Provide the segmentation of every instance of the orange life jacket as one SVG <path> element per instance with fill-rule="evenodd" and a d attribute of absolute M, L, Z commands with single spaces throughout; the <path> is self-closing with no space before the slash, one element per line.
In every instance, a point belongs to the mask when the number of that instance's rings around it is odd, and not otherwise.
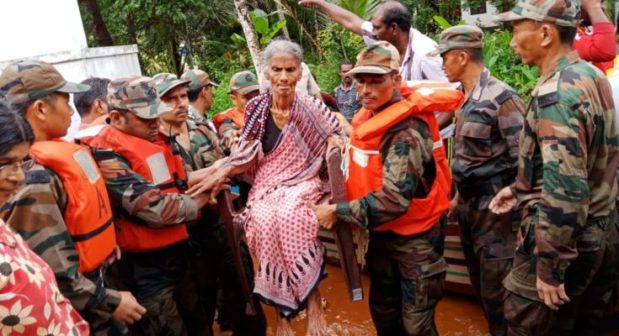
<path fill-rule="evenodd" d="M 116 245 L 116 237 L 113 222 L 113 216 L 104 180 L 101 176 L 100 172 L 88 149 L 82 146 L 60 140 L 55 141 L 37 141 L 30 147 L 30 155 L 40 164 L 53 171 L 61 180 L 68 199 L 64 217 L 65 222 L 79 256 L 79 271 L 85 273 L 93 271 L 100 267 L 113 252 Z"/>
<path fill-rule="evenodd" d="M 178 155 L 174 155 L 169 144 L 162 138 L 154 143 L 122 132 L 112 127 L 108 126 L 95 137 L 88 140 L 88 144 L 95 148 L 110 149 L 121 155 L 129 161 L 132 170 L 144 177 L 148 182 L 158 186 L 162 193 L 173 193 L 178 194 L 182 193 L 178 187 L 178 182 L 187 180 L 182 160 Z M 117 218 L 117 235 L 118 243 L 122 250 L 133 252 L 144 252 L 159 249 L 187 239 L 188 235 L 185 224 L 174 225 L 163 228 L 152 228 L 142 224 L 135 223 L 126 218 Z"/>
<path fill-rule="evenodd" d="M 242 129 L 244 125 L 244 113 L 236 108 L 231 108 L 223 112 L 216 114 L 213 118 L 213 122 L 218 132 L 220 126 L 225 119 L 231 119 L 236 126 L 240 129 Z"/>
<path fill-rule="evenodd" d="M 451 186 L 451 177 L 445 152 L 440 136 L 438 125 L 433 112 L 438 111 L 453 111 L 459 108 L 464 98 L 463 93 L 450 87 L 447 83 L 432 82 L 404 84 L 400 90 L 405 99 L 390 106 L 376 115 L 372 115 L 372 111 L 362 108 L 355 116 L 352 121 L 353 131 L 350 137 L 350 143 L 347 156 L 348 178 L 346 184 L 348 200 L 355 200 L 363 197 L 369 193 L 380 190 L 383 185 L 383 166 L 380 151 L 380 147 L 383 137 L 389 129 L 410 117 L 415 117 L 425 122 L 429 127 L 434 145 L 432 153 L 436 169 L 436 175 L 430 190 L 426 197 L 413 199 L 407 212 L 396 219 L 375 228 L 376 231 L 392 231 L 400 235 L 412 235 L 427 231 L 437 222 L 449 206 L 449 194 Z"/>

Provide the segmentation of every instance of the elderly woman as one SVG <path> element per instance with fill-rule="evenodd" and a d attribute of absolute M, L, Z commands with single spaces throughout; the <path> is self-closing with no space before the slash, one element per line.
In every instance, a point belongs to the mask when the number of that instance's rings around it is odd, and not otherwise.
<path fill-rule="evenodd" d="M 245 114 L 245 125 L 238 143 L 233 148 L 231 156 L 216 176 L 209 178 L 200 186 L 193 188 L 196 193 L 222 182 L 225 177 L 242 174 L 253 183 L 245 211 L 238 218 L 244 225 L 249 247 L 258 260 L 259 269 L 256 275 L 254 292 L 267 304 L 275 306 L 282 317 L 278 324 L 277 335 L 292 334 L 289 320 L 308 305 L 308 335 L 323 335 L 326 327 L 320 306 L 318 284 L 324 276 L 323 247 L 316 236 L 319 226 L 316 216 L 304 205 L 317 201 L 323 194 L 323 182 L 320 177 L 328 138 L 332 135 L 341 133 L 338 122 L 322 102 L 313 97 L 295 93 L 295 85 L 301 77 L 302 53 L 297 43 L 281 40 L 277 40 L 270 43 L 263 52 L 263 61 L 266 65 L 265 76 L 271 85 L 271 93 L 261 94 L 247 103 Z"/>

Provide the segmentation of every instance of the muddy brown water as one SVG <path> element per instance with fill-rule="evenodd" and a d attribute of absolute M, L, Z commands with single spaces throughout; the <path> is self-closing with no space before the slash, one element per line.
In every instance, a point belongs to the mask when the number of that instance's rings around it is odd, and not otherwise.
<path fill-rule="evenodd" d="M 365 300 L 353 303 L 349 300 L 342 272 L 338 267 L 327 265 L 328 276 L 320 285 L 321 296 L 327 300 L 325 312 L 329 330 L 329 335 L 346 336 L 370 336 L 375 334 L 368 307 L 369 278 L 363 275 L 363 283 Z M 457 294 L 447 293 L 438 306 L 436 314 L 436 321 L 440 335 L 449 336 L 476 336 L 487 335 L 487 326 L 481 310 L 472 297 Z M 268 328 L 267 335 L 275 335 L 277 313 L 272 307 L 264 306 L 268 322 Z M 305 335 L 307 320 L 303 313 L 293 321 L 292 325 L 296 335 L 301 336 Z M 232 334 L 228 332 L 220 332 L 216 331 L 214 335 L 227 336 Z"/>

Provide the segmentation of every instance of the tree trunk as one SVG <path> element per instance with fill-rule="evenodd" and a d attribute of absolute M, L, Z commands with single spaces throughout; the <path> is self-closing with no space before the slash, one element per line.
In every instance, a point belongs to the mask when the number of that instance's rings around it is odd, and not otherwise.
<path fill-rule="evenodd" d="M 275 2 L 279 20 L 286 20 L 284 13 L 286 12 L 286 9 L 281 2 L 281 0 L 275 0 Z M 287 24 L 285 25 L 284 25 L 282 29 L 284 35 L 287 39 L 291 39 L 290 38 L 289 32 L 287 28 Z"/>
<path fill-rule="evenodd" d="M 260 49 L 259 40 L 257 35 L 254 30 L 248 15 L 248 8 L 246 0 L 234 0 L 234 4 L 236 13 L 238 17 L 244 33 L 248 48 L 249 49 L 259 82 L 262 84 L 264 80 L 263 75 L 261 69 L 262 69 L 260 57 Z"/>
<path fill-rule="evenodd" d="M 172 64 L 172 66 L 174 70 L 174 74 L 175 74 L 180 77 L 182 73 L 180 56 L 178 51 L 179 45 L 176 36 L 173 35 L 170 40 L 170 45 L 169 45 Z"/>
<path fill-rule="evenodd" d="M 96 46 L 113 46 L 114 43 L 102 17 L 99 6 L 95 0 L 79 0 L 79 1 L 90 15 L 92 19 L 92 32 L 95 38 L 95 42 Z"/>

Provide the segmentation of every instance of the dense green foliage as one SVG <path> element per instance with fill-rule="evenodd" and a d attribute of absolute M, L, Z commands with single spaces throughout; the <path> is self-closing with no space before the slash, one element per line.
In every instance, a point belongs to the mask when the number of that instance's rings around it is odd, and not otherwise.
<path fill-rule="evenodd" d="M 253 70 L 253 64 L 232 0 L 215 1 L 197 0 L 79 0 L 90 46 L 106 45 L 99 29 L 106 29 L 113 45 L 138 44 L 140 61 L 143 73 L 151 76 L 159 72 L 169 72 L 180 74 L 186 66 L 195 66 L 207 71 L 213 79 L 221 84 L 215 91 L 212 113 L 221 111 L 231 105 L 228 95 L 228 82 L 234 72 L 248 69 Z M 305 59 L 323 91 L 331 93 L 339 83 L 338 68 L 342 59 L 354 60 L 363 43 L 360 37 L 346 31 L 317 11 L 300 7 L 296 0 L 245 0 L 252 12 L 252 23 L 263 46 L 273 37 L 286 31 L 291 39 L 300 43 L 304 50 Z M 537 74 L 534 69 L 522 65 L 509 46 L 510 33 L 501 28 L 495 31 L 486 31 L 484 55 L 486 64 L 498 78 L 505 80 L 525 97 L 534 85 Z M 460 22 L 461 7 L 477 6 L 482 0 L 464 0 L 462 6 L 460 0 L 400 0 L 413 13 L 413 26 L 437 39 L 442 28 L 434 17 L 439 16 L 449 22 Z M 371 18 L 371 13 L 382 0 L 329 0 L 367 19 Z M 516 0 L 489 0 L 500 10 L 509 9 Z M 92 11 L 93 5 L 99 9 L 102 23 L 97 25 L 97 13 Z M 186 47 L 186 57 L 181 54 L 181 45 Z M 604 0 L 607 4 L 612 4 L 612 0 Z M 606 8 L 612 11 L 612 5 Z"/>

